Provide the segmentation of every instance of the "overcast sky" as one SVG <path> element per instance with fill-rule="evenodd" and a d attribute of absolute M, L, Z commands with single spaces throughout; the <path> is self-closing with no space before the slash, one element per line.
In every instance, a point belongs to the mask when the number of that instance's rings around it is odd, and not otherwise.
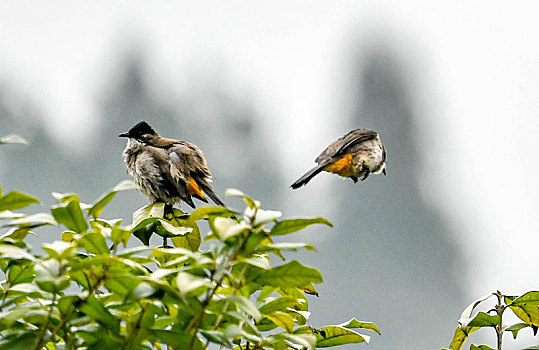
<path fill-rule="evenodd" d="M 119 69 L 121 53 L 137 46 L 146 60 L 147 76 L 153 80 L 154 98 L 169 101 L 191 89 L 198 79 L 220 75 L 231 96 L 249 96 L 266 123 L 280 138 L 276 145 L 283 154 L 283 165 L 295 175 L 311 165 L 321 146 L 347 131 L 330 121 L 347 117 L 349 101 L 354 98 L 349 88 L 352 53 L 360 47 L 383 38 L 392 42 L 405 60 L 421 128 L 428 135 L 416 141 L 423 152 L 421 184 L 427 200 L 451 215 L 448 219 L 459 235 L 467 263 L 472 263 L 468 293 L 479 296 L 498 289 L 511 295 L 538 288 L 534 275 L 538 269 L 538 166 L 535 160 L 539 133 L 539 3 L 531 1 L 505 3 L 493 1 L 299 1 L 97 1 L 0 1 L 0 82 L 41 109 L 56 137 L 84 145 L 100 117 L 99 94 L 108 87 L 107 77 Z M 293 162 L 296 158 L 305 160 L 304 165 Z"/>

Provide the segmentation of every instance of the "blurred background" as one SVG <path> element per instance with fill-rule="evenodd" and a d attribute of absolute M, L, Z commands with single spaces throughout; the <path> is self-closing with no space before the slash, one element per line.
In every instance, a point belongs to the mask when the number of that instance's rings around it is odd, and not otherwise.
<path fill-rule="evenodd" d="M 76 192 L 88 203 L 127 177 L 121 154 L 126 142 L 116 136 L 144 119 L 162 135 L 194 142 L 203 150 L 215 177 L 214 188 L 222 197 L 226 188 L 238 188 L 262 202 L 265 208 L 282 210 L 285 217 L 324 216 L 334 223 L 334 228 L 311 228 L 292 238 L 313 243 L 318 251 L 288 255 L 320 269 L 325 282 L 318 286 L 320 297 L 311 298 L 311 326 L 341 323 L 353 317 L 377 323 L 383 335 L 374 337 L 368 349 L 435 349 L 448 346 L 462 310 L 476 298 L 499 289 L 504 293 L 517 295 L 537 288 L 537 271 L 539 167 L 534 161 L 539 131 L 539 3 L 532 1 L 501 2 L 485 1 L 384 1 L 380 0 L 302 1 L 164 1 L 157 3 L 138 1 L 0 1 L 0 136 L 16 133 L 31 141 L 31 146 L 10 145 L 0 148 L 0 183 L 4 192 L 19 190 L 39 197 L 44 211 L 53 201 L 50 192 Z M 360 126 L 378 131 L 388 151 L 387 176 L 373 176 L 359 184 L 324 172 L 305 187 L 294 191 L 288 186 L 314 164 L 314 158 L 333 140 Z M 105 217 L 123 217 L 130 224 L 132 212 L 148 202 L 139 192 L 121 192 L 104 213 Z M 36 236 L 34 246 L 59 238 L 59 231 Z M 241 202 L 225 199 L 233 208 L 243 209 Z M 494 331 L 483 338 L 494 347 Z M 538 341 L 530 337 L 523 344 L 532 345 Z"/>

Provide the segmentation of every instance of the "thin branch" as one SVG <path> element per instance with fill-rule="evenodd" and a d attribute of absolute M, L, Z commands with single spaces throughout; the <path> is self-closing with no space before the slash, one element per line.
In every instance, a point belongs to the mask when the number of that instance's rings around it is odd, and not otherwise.
<path fill-rule="evenodd" d="M 497 291 L 497 292 L 493 294 L 497 296 L 498 303 L 495 307 L 496 312 L 499 317 L 499 323 L 497 324 L 495 328 L 497 335 L 497 348 L 498 350 L 502 350 L 503 325 L 502 318 L 503 313 L 506 307 L 502 303 L 502 296 L 503 296 L 500 291 Z"/>
<path fill-rule="evenodd" d="M 34 349 L 37 350 L 43 349 L 42 348 L 46 341 L 45 339 L 46 333 L 49 327 L 50 321 L 54 308 L 57 296 L 56 291 L 53 294 L 52 302 L 51 303 L 47 316 L 44 326 L 43 326 L 39 335 L 38 341 Z M 52 334 L 55 335 L 55 333 Z"/>
<path fill-rule="evenodd" d="M 217 281 L 214 287 L 207 295 L 207 297 L 203 300 L 201 309 L 200 314 L 193 319 L 188 326 L 187 331 L 195 330 L 192 337 L 189 348 L 193 347 L 196 336 L 197 330 L 201 323 L 207 307 L 212 299 L 217 290 L 222 284 L 225 277 L 224 272 Z M 228 258 L 229 262 L 236 260 L 239 253 L 246 243 L 249 236 L 249 232 L 245 233 L 240 243 L 237 248 Z M 212 271 L 212 280 L 215 273 Z M 236 292 L 237 288 L 235 288 L 234 293 Z M 222 319 L 222 315 L 218 316 Z M 207 348 L 209 341 L 205 347 Z M 229 266 L 227 263 L 227 269 Z M 221 321 L 219 319 L 219 324 Z"/>

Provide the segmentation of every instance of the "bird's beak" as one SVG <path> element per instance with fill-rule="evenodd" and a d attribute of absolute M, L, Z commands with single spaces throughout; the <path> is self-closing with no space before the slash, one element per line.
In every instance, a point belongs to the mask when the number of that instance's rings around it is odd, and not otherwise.
<path fill-rule="evenodd" d="M 126 133 L 119 134 L 118 137 L 130 137 L 129 133 L 126 132 Z"/>

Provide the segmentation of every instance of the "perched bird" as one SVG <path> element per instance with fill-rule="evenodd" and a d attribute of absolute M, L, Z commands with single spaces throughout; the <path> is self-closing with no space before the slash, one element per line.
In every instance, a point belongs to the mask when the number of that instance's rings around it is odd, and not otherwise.
<path fill-rule="evenodd" d="M 194 208 L 193 197 L 207 203 L 206 195 L 219 205 L 224 206 L 222 200 L 215 194 L 210 185 L 212 177 L 201 150 L 195 145 L 188 142 L 162 137 L 148 124 L 142 120 L 127 132 L 119 135 L 119 137 L 128 137 L 127 145 L 123 152 L 123 156 L 128 172 L 138 188 L 145 194 L 152 203 L 163 202 L 170 206 L 183 201 Z"/>
<path fill-rule="evenodd" d="M 315 161 L 318 165 L 311 169 L 295 182 L 291 186 L 294 190 L 308 183 L 311 179 L 322 171 L 330 172 L 344 177 L 351 178 L 356 184 L 359 178 L 362 182 L 371 174 L 378 174 L 382 172 L 386 176 L 385 166 L 386 152 L 378 134 L 376 132 L 366 129 L 356 129 L 343 136 L 331 144 L 317 157 Z"/>

